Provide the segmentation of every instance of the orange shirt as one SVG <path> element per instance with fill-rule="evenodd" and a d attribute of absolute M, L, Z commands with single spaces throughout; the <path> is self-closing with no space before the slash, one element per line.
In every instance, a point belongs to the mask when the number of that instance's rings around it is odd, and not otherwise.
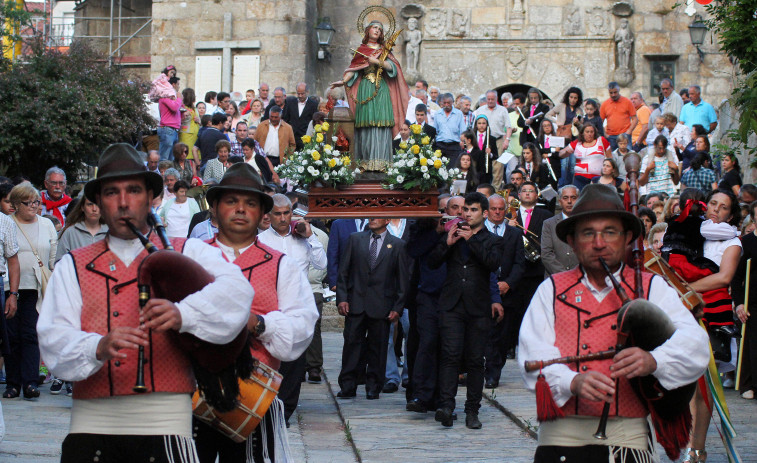
<path fill-rule="evenodd" d="M 645 145 L 645 140 L 637 140 L 642 130 L 642 125 L 649 123 L 649 119 L 651 114 L 651 110 L 647 105 L 643 105 L 636 110 L 638 120 L 637 124 L 632 133 L 632 141 L 634 144 L 640 142 Z"/>
<path fill-rule="evenodd" d="M 616 102 L 609 98 L 603 102 L 600 108 L 600 117 L 607 121 L 605 135 L 618 135 L 627 132 L 631 125 L 630 118 L 636 115 L 636 110 L 630 100 L 631 99 L 621 96 Z"/>

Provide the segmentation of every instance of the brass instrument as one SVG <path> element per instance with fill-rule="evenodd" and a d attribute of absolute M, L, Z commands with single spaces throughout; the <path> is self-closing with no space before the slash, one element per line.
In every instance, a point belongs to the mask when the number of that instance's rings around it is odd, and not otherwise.
<path fill-rule="evenodd" d="M 513 225 L 526 233 L 522 237 L 524 246 L 525 258 L 530 262 L 535 263 L 539 261 L 541 257 L 540 254 L 540 243 L 537 235 L 531 231 L 526 229 L 516 221 Z M 514 199 L 509 203 L 508 214 L 512 220 L 515 220 L 517 216 L 517 211 L 520 206 L 520 202 L 518 199 Z"/>

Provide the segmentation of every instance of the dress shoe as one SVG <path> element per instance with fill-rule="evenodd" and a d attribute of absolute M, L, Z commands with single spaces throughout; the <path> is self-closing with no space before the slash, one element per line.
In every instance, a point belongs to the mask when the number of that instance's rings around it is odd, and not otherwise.
<path fill-rule="evenodd" d="M 409 384 L 409 380 L 407 379 L 403 379 L 401 384 L 403 388 L 407 389 Z"/>
<path fill-rule="evenodd" d="M 477 413 L 470 412 L 466 413 L 466 427 L 470 429 L 480 429 L 482 428 L 482 424 L 479 419 L 478 417 L 478 413 Z"/>
<path fill-rule="evenodd" d="M 323 381 L 322 380 L 319 369 L 311 369 L 308 373 L 308 377 L 307 382 L 311 384 L 319 384 Z"/>
<path fill-rule="evenodd" d="M 508 351 L 506 355 L 506 359 L 515 359 L 516 356 L 514 347 Z"/>
<path fill-rule="evenodd" d="M 435 416 L 435 420 L 441 423 L 445 427 L 452 427 L 453 425 L 452 410 L 448 408 L 441 408 L 436 411 Z"/>
<path fill-rule="evenodd" d="M 485 388 L 490 389 L 494 389 L 498 387 L 499 383 L 497 380 L 487 380 L 485 384 Z"/>
<path fill-rule="evenodd" d="M 356 396 L 356 392 L 349 392 L 339 391 L 337 394 L 337 398 L 344 399 L 348 399 L 355 398 Z"/>
<path fill-rule="evenodd" d="M 406 410 L 409 411 L 419 413 L 426 413 L 428 409 L 427 408 L 423 403 L 423 402 L 418 399 L 414 399 L 410 401 L 409 401 L 406 406 Z"/>
<path fill-rule="evenodd" d="M 379 399 L 379 393 L 369 392 L 367 393 L 366 394 L 366 399 L 369 400 L 375 400 Z"/>
<path fill-rule="evenodd" d="M 388 393 L 392 393 L 397 392 L 399 388 L 397 384 L 393 383 L 386 383 L 383 388 L 381 392 Z"/>

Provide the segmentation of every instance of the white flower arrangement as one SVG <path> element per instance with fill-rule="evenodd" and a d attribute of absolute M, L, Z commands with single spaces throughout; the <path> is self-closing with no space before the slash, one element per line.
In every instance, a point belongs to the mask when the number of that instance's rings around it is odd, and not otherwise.
<path fill-rule="evenodd" d="M 349 155 L 344 155 L 325 141 L 325 134 L 329 128 L 328 121 L 322 124 L 318 124 L 314 127 L 315 133 L 314 137 L 306 135 L 301 138 L 304 144 L 304 148 L 288 157 L 285 162 L 274 169 L 281 178 L 285 178 L 300 186 L 311 185 L 319 181 L 334 187 L 340 184 L 354 184 L 355 177 Z M 336 141 L 335 135 L 331 140 Z"/>
<path fill-rule="evenodd" d="M 392 164 L 387 171 L 387 180 L 383 187 L 388 188 L 397 188 L 408 189 L 418 188 L 424 191 L 437 187 L 446 181 L 451 176 L 447 169 L 448 159 L 442 156 L 441 150 L 434 151 L 429 138 L 423 133 L 420 125 L 414 124 L 410 127 L 411 131 L 410 138 L 406 141 L 402 141 L 392 160 Z"/>

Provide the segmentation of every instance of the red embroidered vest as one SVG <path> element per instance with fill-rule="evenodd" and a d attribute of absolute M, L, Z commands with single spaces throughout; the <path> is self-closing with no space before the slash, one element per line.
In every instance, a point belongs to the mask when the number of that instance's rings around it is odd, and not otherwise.
<path fill-rule="evenodd" d="M 251 308 L 251 314 L 265 315 L 270 312 L 278 310 L 278 302 L 277 285 L 280 262 L 283 254 L 257 241 L 237 258 L 233 263 L 239 266 L 252 285 L 255 292 Z M 273 357 L 257 339 L 252 338 L 251 352 L 256 359 L 277 370 L 280 366 L 280 360 Z M 209 243 L 213 246 L 219 247 L 214 237 Z"/>
<path fill-rule="evenodd" d="M 127 268 L 108 248 L 107 240 L 101 240 L 89 246 L 71 251 L 83 300 L 81 323 L 83 331 L 104 335 L 118 327 L 137 327 L 139 323 L 138 289 L 136 281 L 139 265 L 148 253 L 144 249 Z M 179 349 L 169 333 L 151 331 L 150 344 L 145 350 L 145 383 L 149 392 L 193 393 L 196 388 L 194 376 L 187 356 Z M 74 399 L 87 399 L 136 394 L 132 391 L 137 373 L 137 350 L 123 350 L 128 356 L 124 359 L 112 359 L 104 364 L 101 369 L 87 379 L 76 383 L 74 390 Z M 183 249 L 184 239 L 173 239 L 173 244 L 176 250 Z M 150 240 L 159 248 L 163 248 L 157 237 L 153 233 Z"/>
<path fill-rule="evenodd" d="M 555 289 L 555 344 L 559 349 L 562 356 L 572 356 L 607 350 L 617 345 L 617 313 L 622 304 L 615 290 L 611 291 L 600 304 L 581 281 L 584 272 L 578 267 L 571 270 L 551 276 Z M 649 414 L 646 405 L 639 400 L 627 379 L 621 378 L 616 389 L 615 400 L 610 409 L 610 416 L 633 417 L 645 417 Z M 604 403 L 585 400 L 573 396 L 562 408 L 566 415 L 601 416 Z M 612 364 L 612 359 L 593 361 L 567 364 L 571 369 L 582 373 L 591 370 L 610 376 L 609 368 Z M 621 284 L 629 295 L 633 294 L 634 270 L 625 265 L 620 278 Z M 643 276 L 644 298 L 648 298 L 652 275 L 644 271 Z"/>

